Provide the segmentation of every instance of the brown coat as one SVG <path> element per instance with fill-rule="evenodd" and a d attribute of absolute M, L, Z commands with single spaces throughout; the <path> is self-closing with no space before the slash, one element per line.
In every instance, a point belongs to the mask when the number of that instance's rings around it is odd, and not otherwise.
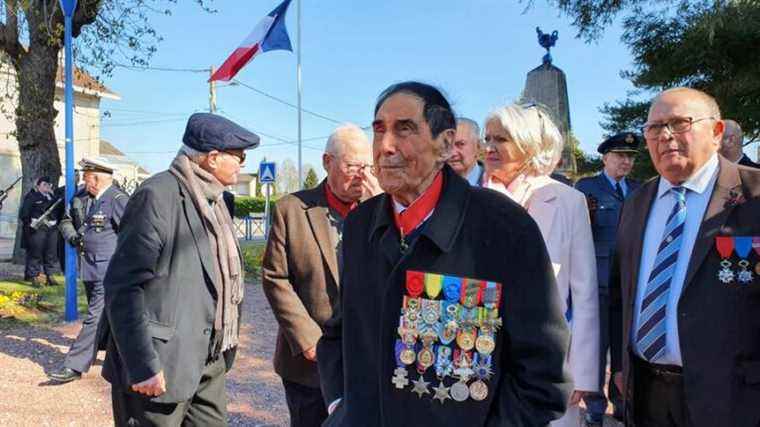
<path fill-rule="evenodd" d="M 754 273 L 752 282 L 744 285 L 733 282 L 726 285 L 718 280 L 721 259 L 715 247 L 715 236 L 760 236 L 760 171 L 736 165 L 720 156 L 718 176 L 692 252 L 677 309 L 679 337 L 683 367 L 686 405 L 694 427 L 721 425 L 740 426 L 757 426 L 760 421 L 760 407 L 756 404 L 760 399 L 760 300 L 760 275 Z M 618 231 L 617 252 L 611 273 L 611 288 L 621 292 L 623 316 L 623 347 L 622 358 L 627 418 L 631 427 L 636 377 L 632 365 L 631 329 L 643 240 L 649 210 L 657 192 L 658 180 L 652 179 L 625 201 Z M 753 268 L 760 260 L 757 253 L 752 253 L 749 257 Z M 739 258 L 734 254 L 731 261 L 735 270 Z"/>
<path fill-rule="evenodd" d="M 306 360 L 302 355 L 303 351 L 315 346 L 322 334 L 322 326 L 332 315 L 334 305 L 338 299 L 338 267 L 336 253 L 337 235 L 330 227 L 323 181 L 318 187 L 290 194 L 279 200 L 272 210 L 272 218 L 268 241 L 263 261 L 262 284 L 279 326 L 275 355 L 273 361 L 275 370 L 283 379 L 313 387 L 319 387 L 319 377 L 316 363 Z"/>

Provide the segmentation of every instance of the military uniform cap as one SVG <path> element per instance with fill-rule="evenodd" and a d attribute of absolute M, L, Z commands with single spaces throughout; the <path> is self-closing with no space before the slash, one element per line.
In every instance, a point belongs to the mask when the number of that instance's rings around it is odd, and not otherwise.
<path fill-rule="evenodd" d="M 183 138 L 183 143 L 187 146 L 201 152 L 239 150 L 245 150 L 254 148 L 258 146 L 260 141 L 259 136 L 226 118 L 214 114 L 206 113 L 195 113 L 189 118 Z"/>
<path fill-rule="evenodd" d="M 111 163 L 104 159 L 99 157 L 84 157 L 79 163 L 80 168 L 82 172 L 86 172 L 90 171 L 110 174 L 114 174 L 115 168 Z"/>
<path fill-rule="evenodd" d="M 641 135 L 633 132 L 622 132 L 608 138 L 599 145 L 597 151 L 602 154 L 605 154 L 609 152 L 623 152 L 636 153 L 642 141 Z"/>

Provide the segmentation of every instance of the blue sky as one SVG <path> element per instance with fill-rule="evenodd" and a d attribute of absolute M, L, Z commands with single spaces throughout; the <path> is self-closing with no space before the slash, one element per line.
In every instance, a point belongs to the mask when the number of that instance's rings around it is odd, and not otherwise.
<path fill-rule="evenodd" d="M 527 72 L 540 64 L 544 51 L 536 42 L 536 25 L 546 32 L 559 30 L 559 39 L 552 53 L 555 65 L 563 69 L 567 76 L 573 130 L 585 151 L 594 151 L 603 138 L 598 108 L 604 103 L 624 98 L 631 85 L 618 74 L 631 66 L 630 54 L 620 42 L 621 27 L 613 25 L 597 43 L 587 44 L 575 37 L 570 18 L 561 16 L 543 0 L 536 0 L 534 7 L 523 14 L 526 3 L 513 0 L 444 1 L 416 0 L 354 1 L 302 0 L 302 27 L 303 107 L 339 121 L 351 121 L 366 127 L 371 121 L 377 93 L 394 82 L 415 79 L 438 85 L 446 92 L 457 113 L 481 121 L 491 109 L 519 98 Z M 101 110 L 111 112 L 102 122 L 102 137 L 153 172 L 165 170 L 180 144 L 186 119 L 192 112 L 208 110 L 208 74 L 132 70 L 119 68 L 104 84 L 122 96 L 120 101 L 104 100 Z M 158 16 L 152 21 L 164 39 L 150 65 L 155 67 L 194 68 L 218 67 L 264 15 L 276 7 L 280 0 L 217 0 L 211 3 L 219 13 L 206 14 L 190 1 L 179 2 L 170 17 Z M 261 147 L 249 153 L 246 170 L 254 171 L 263 156 L 270 160 L 297 159 L 297 145 L 281 142 L 297 140 L 297 111 L 241 86 L 224 86 L 217 89 L 217 107 L 222 114 L 263 135 Z M 256 57 L 235 78 L 271 95 L 296 104 L 296 54 L 285 51 L 272 51 Z M 321 149 L 336 123 L 303 114 L 304 162 L 319 166 Z M 296 43 L 296 0 L 292 2 L 286 22 L 294 47 Z"/>

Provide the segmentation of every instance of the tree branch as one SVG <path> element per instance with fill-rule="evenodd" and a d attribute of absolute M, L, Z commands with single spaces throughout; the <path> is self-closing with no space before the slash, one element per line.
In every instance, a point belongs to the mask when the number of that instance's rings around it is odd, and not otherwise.
<path fill-rule="evenodd" d="M 73 37 L 78 37 L 81 32 L 83 27 L 92 23 L 97 19 L 98 13 L 103 1 L 101 0 L 80 0 L 73 17 L 73 24 L 72 31 Z"/>

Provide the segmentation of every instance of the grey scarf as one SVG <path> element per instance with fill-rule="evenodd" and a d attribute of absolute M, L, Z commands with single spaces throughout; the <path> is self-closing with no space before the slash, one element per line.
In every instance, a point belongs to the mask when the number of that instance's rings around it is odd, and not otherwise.
<path fill-rule="evenodd" d="M 217 293 L 217 302 L 214 326 L 216 339 L 213 353 L 214 357 L 238 344 L 239 326 L 239 305 L 242 301 L 244 290 L 244 272 L 242 268 L 241 253 L 235 232 L 235 228 L 222 196 L 225 187 L 212 175 L 193 162 L 184 154 L 180 154 L 174 160 L 169 170 L 175 176 L 189 189 L 191 198 L 203 221 L 209 240 L 216 268 L 214 281 Z"/>

